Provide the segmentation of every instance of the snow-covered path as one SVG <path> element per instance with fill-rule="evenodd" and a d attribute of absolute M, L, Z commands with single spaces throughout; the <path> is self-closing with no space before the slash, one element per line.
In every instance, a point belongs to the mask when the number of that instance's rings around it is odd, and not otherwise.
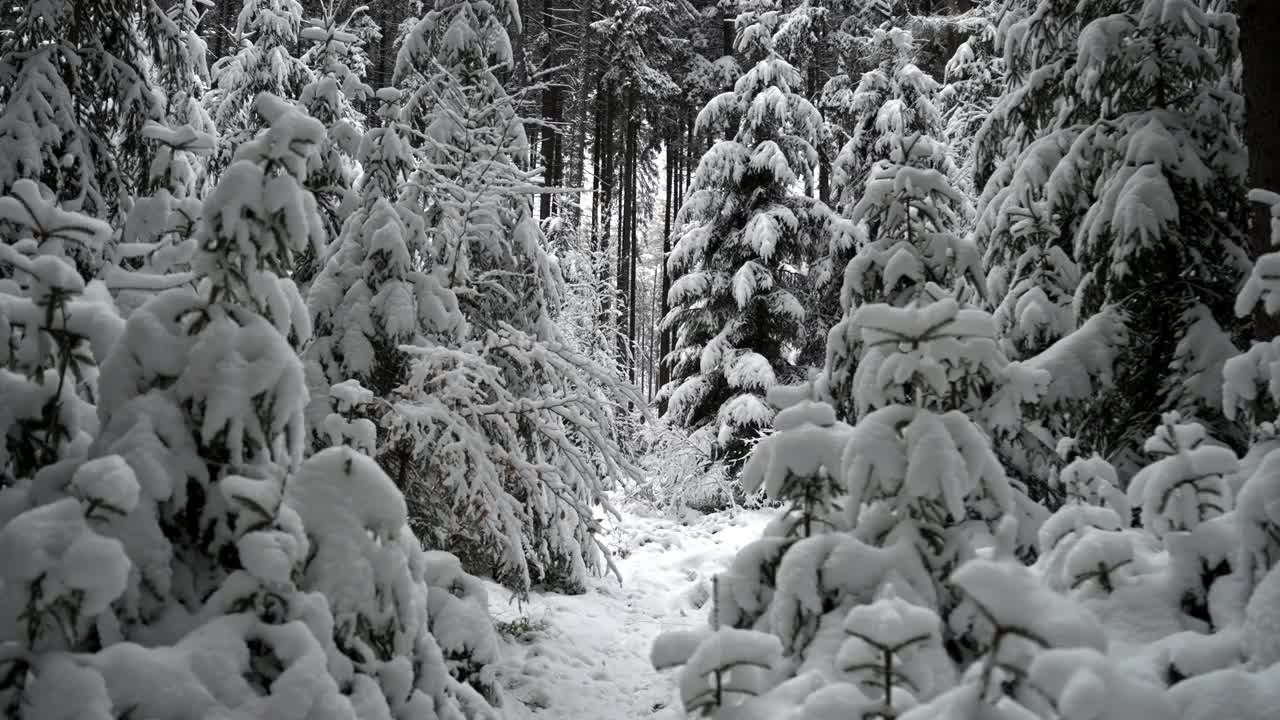
<path fill-rule="evenodd" d="M 649 651 L 656 634 L 667 629 L 689 627 L 706 622 L 705 602 L 713 574 L 722 570 L 740 547 L 759 536 L 772 513 L 758 510 L 741 510 L 696 518 L 687 525 L 668 518 L 646 517 L 624 511 L 623 521 L 614 524 L 608 540 L 624 579 L 621 587 L 615 577 L 593 579 L 586 595 L 533 594 L 521 609 L 508 602 L 509 593 L 494 584 L 489 587 L 491 609 L 496 621 L 521 625 L 504 647 L 505 656 L 499 671 L 509 699 L 503 711 L 508 718 L 554 718 L 558 720 L 630 720 L 634 718 L 676 717 L 661 710 L 673 696 L 673 678 L 657 675 L 649 665 Z"/>

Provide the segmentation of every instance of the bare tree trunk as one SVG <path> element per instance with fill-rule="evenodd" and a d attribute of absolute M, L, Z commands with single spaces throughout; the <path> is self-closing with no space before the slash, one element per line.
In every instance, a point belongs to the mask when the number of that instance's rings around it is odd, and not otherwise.
<path fill-rule="evenodd" d="M 670 290 L 671 280 L 667 263 L 672 247 L 672 231 L 679 200 L 676 194 L 682 154 L 682 129 L 677 128 L 677 132 L 668 138 L 666 147 L 664 219 L 661 264 L 661 282 L 657 322 L 662 322 L 669 311 L 668 295 Z M 669 370 L 665 360 L 671 349 L 671 338 L 669 330 L 661 330 L 659 340 L 657 381 L 660 387 L 669 382 Z"/>
<path fill-rule="evenodd" d="M 626 141 L 628 160 L 628 175 L 627 182 L 629 199 L 628 208 L 629 221 L 628 226 L 628 339 L 633 359 L 629 369 L 629 378 L 634 384 L 636 377 L 637 318 L 636 313 L 637 284 L 636 278 L 638 251 L 638 146 L 639 124 L 634 90 L 629 90 L 627 103 L 628 111 L 628 129 Z"/>
<path fill-rule="evenodd" d="M 596 199 L 600 206 L 601 217 L 600 252 L 602 258 L 601 269 L 602 275 L 600 279 L 602 289 L 609 287 L 609 258 L 612 224 L 612 205 L 614 194 L 614 174 L 613 123 L 614 117 L 613 106 L 607 99 L 612 95 L 607 86 L 601 89 L 604 118 L 601 135 L 597 140 L 598 153 L 601 153 L 600 192 Z M 613 293 L 609 292 L 604 295 L 601 311 L 607 327 L 611 328 L 615 327 L 612 314 L 613 302 Z"/>
<path fill-rule="evenodd" d="M 563 152 L 562 131 L 563 119 L 563 91 L 571 70 L 565 66 L 567 41 L 572 35 L 562 17 L 566 9 L 560 6 L 558 0 L 545 0 L 543 11 L 543 22 L 548 40 L 547 56 L 549 65 L 557 70 L 547 80 L 547 85 L 542 91 L 542 119 L 545 124 L 541 131 L 541 152 L 544 171 L 544 186 L 550 188 L 563 187 Z M 544 220 L 550 217 L 560 203 L 551 193 L 544 193 L 541 197 L 539 215 Z"/>

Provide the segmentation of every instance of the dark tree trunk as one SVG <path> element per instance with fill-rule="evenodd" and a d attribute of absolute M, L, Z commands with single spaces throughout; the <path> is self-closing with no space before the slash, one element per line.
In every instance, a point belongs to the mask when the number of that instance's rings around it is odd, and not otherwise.
<path fill-rule="evenodd" d="M 562 187 L 564 183 L 563 172 L 563 150 L 564 90 L 571 68 L 565 67 L 568 40 L 572 35 L 564 18 L 567 8 L 561 6 L 562 0 L 545 0 L 543 8 L 543 22 L 548 40 L 547 63 L 554 71 L 542 93 L 541 118 L 545 124 L 541 131 L 541 152 L 544 171 L 544 186 L 548 188 Z M 551 216 L 560 204 L 552 193 L 543 193 L 540 204 L 540 218 L 544 220 Z"/>
<path fill-rule="evenodd" d="M 679 164 L 680 152 L 676 144 L 678 136 L 674 132 L 672 137 L 668 138 L 666 147 L 664 216 L 661 263 L 661 285 L 657 291 L 659 309 L 656 313 L 655 324 L 664 321 L 669 309 L 668 298 L 670 279 L 667 262 L 671 249 L 671 240 L 674 216 L 677 210 L 675 194 L 677 176 L 680 172 Z M 657 380 L 659 386 L 664 385 L 669 380 L 665 360 L 670 351 L 669 333 L 660 329 L 656 363 L 658 367 Z"/>
<path fill-rule="evenodd" d="M 634 383 L 636 379 L 637 345 L 637 283 L 636 278 L 638 253 L 638 198 L 639 122 L 637 118 L 638 110 L 634 91 L 628 91 L 628 129 L 626 141 L 628 160 L 628 174 L 627 181 L 629 201 L 627 211 L 629 217 L 627 247 L 628 245 L 628 336 L 632 359 L 630 364 L 629 379 Z"/>
<path fill-rule="evenodd" d="M 614 126 L 613 105 L 608 99 L 612 94 L 606 85 L 600 92 L 604 118 L 600 135 L 597 139 L 597 151 L 600 155 L 600 191 L 594 201 L 598 204 L 600 215 L 600 241 L 599 246 L 601 262 L 600 286 L 603 293 L 601 312 L 606 327 L 611 328 L 615 327 L 612 314 L 613 302 L 613 293 L 609 286 L 610 265 L 609 259 L 612 225 L 612 205 L 614 194 L 614 150 L 613 146 Z"/>
<path fill-rule="evenodd" d="M 1276 80 L 1276 72 L 1280 67 L 1280 9 L 1273 0 L 1240 0 L 1240 45 L 1243 67 L 1243 80 L 1247 111 L 1246 138 L 1249 154 L 1249 187 L 1280 192 L 1280 84 Z M 1271 251 L 1269 207 L 1254 203 L 1251 216 L 1250 249 L 1254 258 Z M 1280 335 L 1280 318 L 1269 316 L 1259 308 L 1254 315 L 1256 337 L 1263 341 Z"/>

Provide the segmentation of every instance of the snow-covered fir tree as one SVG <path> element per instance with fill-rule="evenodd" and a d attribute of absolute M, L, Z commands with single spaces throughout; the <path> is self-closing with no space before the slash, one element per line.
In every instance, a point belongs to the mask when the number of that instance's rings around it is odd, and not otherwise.
<path fill-rule="evenodd" d="M 1241 444 L 1240 433 L 1222 418 L 1216 376 L 1234 350 L 1230 297 L 1242 274 L 1241 226 L 1245 164 L 1239 133 L 1243 106 L 1231 83 L 1236 29 L 1233 16 L 1198 3 L 1164 0 L 1082 3 L 1075 9 L 1049 0 L 1014 7 L 1002 30 L 1009 87 L 994 106 L 976 141 L 976 180 L 984 185 L 977 236 L 986 244 L 993 294 L 1001 307 L 1003 331 L 1013 351 L 1025 357 L 1084 324 L 1096 312 L 1118 312 L 1131 338 L 1113 388 L 1073 414 L 1071 433 L 1114 456 L 1123 475 L 1133 472 L 1141 435 L 1167 409 L 1204 421 L 1225 441 Z"/>
<path fill-rule="evenodd" d="M 388 469 L 402 481 L 419 533 L 428 544 L 456 551 L 468 568 L 489 573 L 521 592 L 538 583 L 581 590 L 589 572 L 605 570 L 608 562 L 597 535 L 596 507 L 610 510 L 603 493 L 610 483 L 635 473 L 613 430 L 618 404 L 639 403 L 633 391 L 566 343 L 554 321 L 563 280 L 548 253 L 528 195 L 532 173 L 521 168 L 529 153 L 521 121 L 498 73 L 512 61 L 504 19 L 519 20 L 513 9 L 480 2 L 441 0 L 416 23 L 402 44 L 395 78 L 404 89 L 399 118 L 413 139 L 416 165 L 396 201 L 415 215 L 423 239 L 411 241 L 418 255 L 396 257 L 397 264 L 415 263 L 438 284 L 443 297 L 426 310 L 438 319 L 451 309 L 461 321 L 441 326 L 440 336 L 400 348 L 410 354 L 408 376 L 389 399 L 387 441 L 407 449 Z M 397 318 L 411 317 L 396 305 Z"/>
<path fill-rule="evenodd" d="M 260 309 L 297 290 L 276 275 L 293 238 L 307 239 L 305 214 L 316 214 L 302 187 L 308 155 L 323 137 L 324 127 L 274 96 L 263 95 L 254 104 L 270 128 L 245 145 L 203 207 L 196 269 L 201 287 L 170 289 L 149 300 L 124 323 L 115 316 L 104 288 L 82 282 L 54 243 L 38 235 L 50 220 L 100 241 L 106 229 L 57 209 L 29 183 L 16 186 L 24 201 L 0 200 L 6 218 L 28 228 L 26 241 L 0 246 L 15 279 L 5 281 L 6 333 L 6 397 L 40 403 L 54 374 L 61 399 L 38 428 L 9 413 L 6 436 L 39 440 L 32 464 L 13 456 L 5 467 L 17 473 L 0 493 L 0 547 L 19 562 L 6 564 L 0 589 L 0 633 L 6 648 L 0 702 L 13 717 L 202 716 L 308 718 L 491 718 L 494 712 L 478 691 L 454 675 L 431 631 L 430 609 L 449 614 L 446 603 L 428 604 L 431 567 L 448 574 L 448 563 L 428 559 L 409 529 L 406 502 L 374 461 L 348 448 L 329 448 L 304 461 L 306 388 L 301 364 L 283 329 Z M 80 368 L 63 359 L 43 377 L 10 370 L 56 358 L 74 350 Z M 38 311 L 51 302 L 84 304 L 76 312 L 54 315 Z M 453 611 L 450 630 L 456 638 L 477 622 Z M 60 318 L 59 326 L 40 326 L 39 317 Z M 305 336 L 305 317 L 289 331 Z M 76 392 L 97 385 L 97 397 Z"/>
<path fill-rule="evenodd" d="M 971 211 L 953 183 L 958 174 L 943 138 L 945 125 L 937 105 L 940 84 L 914 64 L 915 42 L 910 32 L 897 27 L 876 28 L 862 41 L 875 65 L 852 87 L 846 76 L 838 75 L 826 83 L 822 101 L 835 135 L 843 140 L 832 164 L 832 207 L 843 219 L 836 224 L 816 265 L 815 280 L 820 289 L 812 312 L 818 317 L 816 337 L 832 329 L 849 310 L 850 298 L 844 295 L 844 274 L 854 256 L 865 251 L 862 247 L 868 240 L 891 249 L 899 236 L 927 243 L 921 232 L 947 232 L 961 235 Z M 883 181 L 891 170 L 876 163 L 892 162 L 894 168 L 912 167 L 932 177 L 932 186 L 917 187 L 915 194 L 943 210 L 936 216 L 908 211 L 901 224 L 890 217 L 889 227 L 879 230 L 885 219 L 878 215 L 913 205 L 911 198 L 893 206 L 890 196 L 903 190 L 888 192 L 880 182 L 879 201 L 868 203 L 864 196 L 874 175 Z M 860 302 L 890 301 L 888 296 L 869 300 L 864 292 Z M 951 277 L 938 277 L 934 281 L 949 286 Z M 866 238 L 866 230 L 874 231 L 875 238 Z M 845 405 L 837 401 L 837 409 L 844 413 Z M 812 352 L 821 362 L 824 352 Z"/>
<path fill-rule="evenodd" d="M 672 380 L 660 393 L 667 401 L 667 415 L 692 430 L 711 424 L 716 428 L 716 453 L 732 467 L 741 466 L 749 442 L 768 425 L 775 411 L 764 398 L 769 386 L 796 373 L 793 358 L 803 344 L 805 312 L 797 297 L 805 281 L 801 268 L 811 261 L 830 217 L 826 207 L 798 191 L 815 169 L 822 122 L 817 109 L 801 95 L 802 76 L 769 47 L 769 35 L 750 24 L 739 29 L 738 49 L 763 56 L 738 79 L 733 88 L 712 99 L 697 117 L 697 132 L 723 135 L 701 159 L 676 223 L 682 228 L 667 263 L 675 279 L 668 295 L 671 309 L 662 326 L 675 332 L 675 342 L 669 358 Z"/>
<path fill-rule="evenodd" d="M 148 156 L 142 131 L 146 123 L 162 121 L 166 113 L 163 92 L 171 87 L 164 77 L 170 62 L 181 65 L 186 36 L 158 3 L 97 0 L 92 2 L 58 1 L 16 4 L 5 9 L 6 31 L 0 41 L 0 152 L 6 160 L 0 163 L 0 193 L 9 194 L 18 180 L 31 178 L 50 190 L 65 208 L 112 222 L 147 171 Z M 112 242 L 106 243 L 91 256 L 86 248 L 69 247 L 78 269 L 88 277 L 112 260 Z M 152 59 L 159 59 L 160 65 L 153 73 Z"/>
<path fill-rule="evenodd" d="M 357 69 L 364 61 L 359 37 L 353 30 L 353 23 L 361 17 L 364 7 L 358 8 L 345 18 L 339 17 L 337 2 L 321 3 L 322 14 L 299 33 L 300 40 L 314 44 L 299 59 L 310 69 L 311 79 L 303 88 L 299 99 L 310 115 L 326 125 L 327 135 L 308 173 L 309 186 L 316 197 L 330 238 L 337 236 L 354 200 L 351 190 L 354 179 L 353 164 L 366 123 L 359 109 L 373 99 L 373 90 L 362 81 Z"/>
<path fill-rule="evenodd" d="M 981 273 L 979 252 L 970 239 L 959 233 L 971 209 L 967 201 L 936 166 L 947 154 L 946 147 L 929 135 L 918 133 L 898 134 L 884 142 L 886 154 L 871 169 L 856 203 L 850 209 L 844 225 L 832 235 L 861 238 L 858 248 L 841 269 L 840 306 L 844 317 L 829 330 L 825 375 L 827 390 L 836 408 L 849 420 L 861 416 L 855 408 L 854 375 L 864 352 L 851 318 L 861 305 L 882 302 L 897 307 L 924 306 L 974 286 Z M 845 254 L 832 252 L 831 260 Z"/>
<path fill-rule="evenodd" d="M 245 0 L 233 28 L 234 53 L 216 60 L 212 67 L 214 85 L 204 101 L 218 131 L 219 146 L 209 165 L 214 181 L 230 163 L 239 146 L 254 137 L 263 126 L 253 110 L 254 99 L 263 91 L 290 100 L 299 99 L 303 89 L 312 78 L 312 71 L 294 54 L 298 47 L 303 20 L 303 8 L 299 0 Z"/>
<path fill-rule="evenodd" d="M 196 251 L 195 236 L 201 208 L 200 196 L 208 157 L 216 145 L 214 126 L 200 100 L 210 81 L 205 61 L 206 46 L 195 30 L 201 19 L 200 6 L 195 0 L 187 0 L 168 8 L 166 40 L 161 46 L 166 52 L 151 71 L 163 96 L 164 114 L 162 121 L 148 123 L 142 130 L 151 158 L 135 195 L 126 201 L 115 253 L 116 264 L 103 274 L 120 310 L 126 315 L 157 291 L 194 282 L 195 276 L 187 272 Z"/>

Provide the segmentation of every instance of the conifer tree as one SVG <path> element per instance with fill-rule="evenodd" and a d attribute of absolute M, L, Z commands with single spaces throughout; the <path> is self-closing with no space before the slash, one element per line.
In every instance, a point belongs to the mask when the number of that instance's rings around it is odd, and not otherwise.
<path fill-rule="evenodd" d="M 731 468 L 744 462 L 747 443 L 770 422 L 775 410 L 764 399 L 768 387 L 796 373 L 789 356 L 802 346 L 805 312 L 798 299 L 805 281 L 797 269 L 811 260 L 829 216 L 826 206 L 799 193 L 794 186 L 811 175 L 817 162 L 816 147 L 823 123 L 815 107 L 800 95 L 802 76 L 769 46 L 769 36 L 750 24 L 739 29 L 738 50 L 761 58 L 736 81 L 733 89 L 717 96 L 698 114 L 698 133 L 726 133 L 702 158 L 676 222 L 682 229 L 667 263 L 673 275 L 679 275 L 667 295 L 671 309 L 662 324 L 677 338 L 668 357 L 672 380 L 662 391 L 668 415 L 691 430 L 714 424 L 717 452 Z"/>
<path fill-rule="evenodd" d="M 169 62 L 181 64 L 185 39 L 181 26 L 153 1 L 94 0 L 87 2 L 60 0 L 40 3 L 22 3 L 6 9 L 10 25 L 0 41 L 0 151 L 7 160 L 0 164 L 0 194 L 9 194 L 20 179 L 32 179 L 48 189 L 64 208 L 116 224 L 119 212 L 147 173 L 148 154 L 142 130 L 147 123 L 162 121 L 166 113 L 164 92 L 171 88 L 164 75 Z M 113 257 L 110 241 L 91 255 L 85 248 L 69 247 L 78 270 L 91 278 Z"/>
<path fill-rule="evenodd" d="M 210 162 L 211 179 L 215 180 L 230 163 L 240 145 L 255 137 L 262 126 L 252 107 L 256 97 L 263 91 L 291 101 L 299 98 L 305 85 L 312 79 L 311 71 L 294 53 L 302 31 L 303 9 L 299 0 L 245 0 L 237 18 L 233 37 L 237 45 L 234 53 L 217 60 L 211 69 L 216 83 L 204 100 L 218 132 L 219 145 Z"/>
<path fill-rule="evenodd" d="M 617 403 L 638 402 L 633 391 L 567 345 L 553 319 L 561 303 L 562 278 L 547 251 L 527 192 L 534 186 L 532 172 L 522 169 L 530 151 L 515 104 L 498 75 L 512 63 L 505 18 L 519 24 L 514 8 L 467 0 L 440 0 L 409 30 L 397 61 L 396 79 L 404 95 L 399 117 L 414 138 L 416 167 L 395 202 L 421 220 L 416 258 L 455 305 L 461 321 L 415 347 L 400 345 L 410 355 L 408 377 L 393 395 L 387 442 L 409 448 L 403 466 L 394 470 L 412 504 L 416 526 L 429 544 L 456 551 L 469 569 L 490 573 L 521 593 L 537 582 L 581 591 L 588 572 L 604 570 L 609 563 L 596 535 L 596 506 L 608 508 L 603 492 L 608 483 L 635 473 L 613 432 Z"/>
<path fill-rule="evenodd" d="M 142 129 L 150 159 L 135 195 L 124 204 L 123 222 L 116 247 L 117 264 L 106 271 L 105 278 L 121 311 L 127 314 L 155 293 L 177 285 L 194 283 L 195 276 L 188 272 L 196 250 L 195 236 L 200 214 L 200 194 L 203 186 L 208 157 L 216 145 L 214 124 L 200 101 L 210 81 L 204 57 L 206 45 L 195 29 L 202 18 L 197 0 L 185 0 L 169 8 L 162 54 L 153 70 L 158 91 L 163 93 L 164 117 L 158 122 L 148 122 Z"/>
<path fill-rule="evenodd" d="M 339 18 L 335 1 L 321 4 L 322 15 L 299 33 L 300 40 L 314 43 L 299 60 L 310 69 L 311 79 L 303 88 L 299 101 L 312 117 L 325 124 L 328 132 L 308 173 L 309 187 L 317 198 L 329 237 L 337 237 L 354 201 L 351 191 L 354 175 L 352 167 L 366 123 L 359 109 L 373 99 L 373 90 L 363 82 L 357 69 L 363 60 L 360 38 L 352 31 L 354 22 L 361 18 L 362 10 L 358 9 L 345 19 Z"/>
<path fill-rule="evenodd" d="M 1117 367 L 1116 385 L 1069 418 L 1082 440 L 1108 450 L 1125 476 L 1133 471 L 1141 434 L 1171 408 L 1208 425 L 1216 436 L 1239 443 L 1240 434 L 1223 419 L 1215 376 L 1234 351 L 1228 299 L 1242 274 L 1244 156 L 1239 134 L 1242 106 L 1228 81 L 1235 58 L 1235 24 L 1229 13 L 1205 9 L 1201 3 L 1134 0 L 1083 3 L 1069 11 L 1048 0 L 1015 11 L 1003 34 L 1009 85 L 977 137 L 975 180 L 984 184 L 978 235 L 988 248 L 995 294 L 1005 308 L 1007 334 L 1014 344 L 1033 352 L 1080 326 L 1095 314 L 1114 307 L 1128 332 L 1131 350 Z"/>
<path fill-rule="evenodd" d="M 405 501 L 374 461 L 348 448 L 328 448 L 304 461 L 306 391 L 301 364 L 285 335 L 306 339 L 306 320 L 264 314 L 293 305 L 294 285 L 275 273 L 318 220 L 303 188 L 307 156 L 322 139 L 325 128 L 280 99 L 263 94 L 254 105 L 270 128 L 244 145 L 205 204 L 200 225 L 199 288 L 172 288 L 149 300 L 122 325 L 111 321 L 110 299 L 100 290 L 87 292 L 102 310 L 93 325 L 101 337 L 79 356 L 95 367 L 77 371 L 90 383 L 101 369 L 100 396 L 77 427 L 59 422 L 58 435 L 75 434 L 76 443 L 55 445 L 0 494 L 0 548 L 25 562 L 6 565 L 0 592 L 0 635 L 7 639 L 0 704 L 14 717 L 184 716 L 367 717 L 489 718 L 493 709 L 472 687 L 452 677 L 434 637 L 426 603 L 429 563 L 408 528 Z M 48 242 L 42 252 L 32 237 L 24 255 L 4 244 L 4 258 L 30 279 L 34 303 L 88 289 Z M 26 323 L 6 326 L 5 348 L 28 345 L 44 334 Z M 75 335 L 96 316 L 79 308 L 62 322 Z M 34 228 L 59 211 L 45 199 L 27 223 Z M 9 397 L 40 397 L 13 387 Z M 87 225 L 82 221 L 60 223 L 64 230 Z"/>
<path fill-rule="evenodd" d="M 886 301 L 901 305 L 903 300 L 880 296 L 869 289 L 855 297 L 844 295 L 845 276 L 855 255 L 860 255 L 864 264 L 870 257 L 863 246 L 869 242 L 882 250 L 880 266 L 891 259 L 902 237 L 910 244 L 929 243 L 930 232 L 961 235 L 972 210 L 953 182 L 956 172 L 949 147 L 942 141 L 945 128 L 936 103 L 939 84 L 912 62 L 916 48 L 912 35 L 901 28 L 874 29 L 865 43 L 876 63 L 851 90 L 834 77 L 828 84 L 823 103 L 833 117 L 841 119 L 840 135 L 846 138 L 832 164 L 832 204 L 840 218 L 816 267 L 816 281 L 821 289 L 815 300 L 821 333 L 829 331 L 852 309 L 850 303 Z M 883 181 L 909 167 L 930 178 L 927 186 L 888 190 Z M 955 280 L 955 273 L 944 272 L 933 280 L 946 288 Z M 863 192 L 877 186 L 878 203 L 865 200 Z M 961 273 L 970 253 L 966 251 L 955 256 Z M 905 192 L 912 196 L 895 205 L 889 196 Z M 921 212 L 918 205 L 923 202 L 938 209 L 937 213 Z M 933 271 L 950 261 L 936 255 Z M 844 399 L 835 400 L 842 417 L 847 409 Z M 869 184 L 874 174 L 881 181 L 874 185 Z M 892 217 L 905 209 L 900 222 Z M 887 218 L 890 225 L 882 230 L 880 226 Z"/>

